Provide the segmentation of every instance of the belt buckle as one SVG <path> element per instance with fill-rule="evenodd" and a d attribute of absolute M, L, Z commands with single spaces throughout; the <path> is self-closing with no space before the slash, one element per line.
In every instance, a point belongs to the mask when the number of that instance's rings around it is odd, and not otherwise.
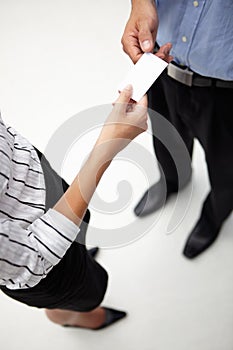
<path fill-rule="evenodd" d="M 168 64 L 167 74 L 174 79 L 179 82 L 191 87 L 192 86 L 193 76 L 193 72 L 188 70 L 189 69 L 183 69 L 178 67 L 171 63 Z"/>

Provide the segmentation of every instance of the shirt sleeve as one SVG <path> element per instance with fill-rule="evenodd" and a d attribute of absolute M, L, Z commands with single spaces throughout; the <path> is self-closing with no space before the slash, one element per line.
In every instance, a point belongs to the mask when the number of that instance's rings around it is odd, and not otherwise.
<path fill-rule="evenodd" d="M 80 229 L 71 221 L 63 215 L 53 209 L 49 209 L 46 213 L 36 220 L 25 229 L 17 221 L 9 219 L 0 219 L 0 284 L 5 286 L 10 289 L 28 288 L 34 286 L 40 282 L 42 278 L 45 278 L 48 273 L 62 258 L 71 244 L 75 239 Z"/>

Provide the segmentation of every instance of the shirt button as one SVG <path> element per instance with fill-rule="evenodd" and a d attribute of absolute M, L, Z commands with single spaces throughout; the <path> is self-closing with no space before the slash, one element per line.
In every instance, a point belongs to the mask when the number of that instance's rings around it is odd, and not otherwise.
<path fill-rule="evenodd" d="M 194 7 L 198 7 L 199 4 L 198 1 L 193 1 L 193 3 Z"/>
<path fill-rule="evenodd" d="M 183 42 L 187 42 L 187 37 L 186 36 L 182 36 L 182 40 Z"/>

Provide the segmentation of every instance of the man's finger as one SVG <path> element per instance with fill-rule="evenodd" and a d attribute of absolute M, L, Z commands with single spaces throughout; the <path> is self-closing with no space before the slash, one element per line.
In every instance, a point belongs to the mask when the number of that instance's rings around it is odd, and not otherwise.
<path fill-rule="evenodd" d="M 172 44 L 171 43 L 167 43 L 163 45 L 162 45 L 159 50 L 158 53 L 163 53 L 161 54 L 169 55 L 170 51 L 172 47 Z"/>
<path fill-rule="evenodd" d="M 125 53 L 129 55 L 134 64 L 136 63 L 143 53 L 143 51 L 142 51 L 138 41 L 137 38 L 134 37 L 130 35 L 126 35 L 128 36 L 123 36 L 122 41 L 123 49 Z"/>

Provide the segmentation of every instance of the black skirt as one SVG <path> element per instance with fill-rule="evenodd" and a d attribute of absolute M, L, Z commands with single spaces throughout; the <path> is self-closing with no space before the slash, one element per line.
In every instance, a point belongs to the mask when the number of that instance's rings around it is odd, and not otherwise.
<path fill-rule="evenodd" d="M 107 287 L 108 277 L 107 273 L 88 253 L 85 244 L 85 238 L 86 232 L 90 218 L 90 213 L 87 209 L 80 231 L 77 241 L 73 242 L 60 262 L 50 271 L 48 275 L 32 288 L 24 289 L 11 290 L 5 287 L 1 287 L 1 290 L 10 297 L 27 305 L 41 308 L 70 310 L 84 312 L 92 310 L 98 306 L 103 300 Z M 68 185 L 52 168 L 44 156 L 37 150 L 42 166 L 45 178 L 46 192 L 46 210 L 54 205 L 68 187 Z"/>

